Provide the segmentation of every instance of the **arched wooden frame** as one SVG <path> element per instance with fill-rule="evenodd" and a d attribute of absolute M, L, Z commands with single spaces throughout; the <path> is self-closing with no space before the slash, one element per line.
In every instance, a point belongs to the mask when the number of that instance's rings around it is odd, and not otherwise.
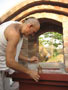
<path fill-rule="evenodd" d="M 35 1 L 33 2 L 28 4 L 24 6 L 12 14 L 3 21 L 4 22 L 12 19 L 19 14 L 32 7 L 40 5 L 49 5 L 61 7 L 66 8 L 68 8 L 68 4 L 59 2 L 49 1 Z M 40 10 L 36 10 L 25 14 L 21 17 L 16 20 L 21 21 L 19 20 L 23 19 L 29 15 L 36 13 L 48 12 L 49 13 L 54 13 L 62 15 L 68 16 L 68 12 L 56 10 L 48 9 L 38 9 Z"/>
<path fill-rule="evenodd" d="M 40 18 L 39 21 L 40 21 L 40 25 L 41 25 L 40 29 L 36 34 L 35 36 L 40 36 L 38 35 L 42 34 L 46 32 L 57 32 L 63 34 L 63 30 L 62 23 L 58 21 L 52 19 L 44 18 Z M 47 27 L 48 26 L 50 27 Z M 49 30 L 50 31 L 48 31 L 48 30 Z"/>
<path fill-rule="evenodd" d="M 35 34 L 35 37 L 31 35 L 31 36 L 29 36 L 28 41 L 29 41 L 29 43 L 32 43 L 34 41 L 37 44 L 37 47 L 36 48 L 39 49 L 39 36 L 47 32 L 57 32 L 63 35 L 63 27 L 62 27 L 62 23 L 52 19 L 48 19 L 48 18 L 41 18 L 39 19 L 41 27 L 40 30 Z M 30 46 L 33 46 L 30 44 Z M 38 47 L 38 48 L 37 48 Z M 38 51 L 39 51 L 39 50 Z"/>

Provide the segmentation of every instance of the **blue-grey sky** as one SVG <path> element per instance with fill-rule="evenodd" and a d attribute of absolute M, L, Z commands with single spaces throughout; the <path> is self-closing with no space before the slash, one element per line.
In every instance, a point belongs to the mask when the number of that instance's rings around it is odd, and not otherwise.
<path fill-rule="evenodd" d="M 0 0 L 0 17 L 12 8 L 12 7 L 21 2 L 25 0 Z"/>

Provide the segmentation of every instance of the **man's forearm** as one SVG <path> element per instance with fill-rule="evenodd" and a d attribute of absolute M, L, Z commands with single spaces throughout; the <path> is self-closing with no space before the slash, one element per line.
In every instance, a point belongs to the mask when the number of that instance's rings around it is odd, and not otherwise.
<path fill-rule="evenodd" d="M 12 65 L 11 61 L 7 66 L 17 71 L 23 72 L 27 74 L 29 74 L 29 72 L 30 70 L 22 65 L 15 61 L 14 61 Z"/>
<path fill-rule="evenodd" d="M 19 55 L 19 59 L 26 62 L 29 61 L 29 58 L 26 57 L 21 54 Z"/>

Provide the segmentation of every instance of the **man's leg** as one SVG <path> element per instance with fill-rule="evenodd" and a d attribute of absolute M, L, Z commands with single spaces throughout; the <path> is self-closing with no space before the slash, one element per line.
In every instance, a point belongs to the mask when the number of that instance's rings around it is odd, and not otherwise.
<path fill-rule="evenodd" d="M 4 90 L 10 90 L 10 79 L 7 77 L 6 76 L 4 71 L 3 73 L 3 84 Z"/>
<path fill-rule="evenodd" d="M 0 90 L 4 90 L 3 87 L 3 80 L 2 71 L 0 71 Z"/>

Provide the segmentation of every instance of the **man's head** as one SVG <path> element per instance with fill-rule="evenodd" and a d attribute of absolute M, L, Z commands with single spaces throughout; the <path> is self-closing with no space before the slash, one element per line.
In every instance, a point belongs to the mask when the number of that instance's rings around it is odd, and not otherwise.
<path fill-rule="evenodd" d="M 22 31 L 21 31 L 25 36 L 34 35 L 40 28 L 40 24 L 38 20 L 38 19 L 32 17 L 27 19 L 23 22 Z"/>

